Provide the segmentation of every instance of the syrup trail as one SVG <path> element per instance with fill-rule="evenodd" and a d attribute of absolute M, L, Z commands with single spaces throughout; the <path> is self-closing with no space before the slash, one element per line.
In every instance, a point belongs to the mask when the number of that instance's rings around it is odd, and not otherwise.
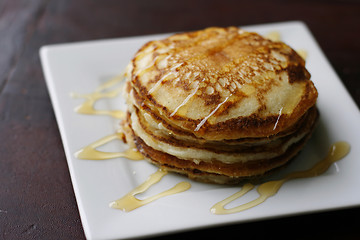
<path fill-rule="evenodd" d="M 124 77 L 123 74 L 110 80 L 106 82 L 97 88 L 94 93 L 86 94 L 81 94 L 73 93 L 70 95 L 74 98 L 82 98 L 86 100 L 82 104 L 75 108 L 75 112 L 82 114 L 97 115 L 108 115 L 112 117 L 120 119 L 124 117 L 125 113 L 120 110 L 98 110 L 94 108 L 95 103 L 99 100 L 105 98 L 113 98 L 117 97 L 122 90 L 124 86 L 117 87 L 112 90 L 104 91 L 111 88 L 117 84 L 123 81 Z"/>
<path fill-rule="evenodd" d="M 131 191 L 123 197 L 117 200 L 110 203 L 110 207 L 122 210 L 128 212 L 145 205 L 150 203 L 160 198 L 170 195 L 182 192 L 187 190 L 191 187 L 190 183 L 186 182 L 181 182 L 177 184 L 173 187 L 169 189 L 162 192 L 141 200 L 135 197 L 137 194 L 142 193 L 149 189 L 152 186 L 160 181 L 168 172 L 165 170 L 160 168 L 158 171 L 153 174 L 143 183 Z"/>
<path fill-rule="evenodd" d="M 105 152 L 95 149 L 110 142 L 116 139 L 122 140 L 125 134 L 121 133 L 116 133 L 102 138 L 92 143 L 75 153 L 75 157 L 79 159 L 96 160 L 103 160 L 116 158 L 120 157 L 124 157 L 131 160 L 143 160 L 144 158 L 142 154 L 137 151 L 137 149 L 133 148 L 129 148 L 128 150 L 121 152 Z"/>
<path fill-rule="evenodd" d="M 328 155 L 321 161 L 308 170 L 291 173 L 283 178 L 279 180 L 271 181 L 264 183 L 258 186 L 257 190 L 260 196 L 254 200 L 234 208 L 226 209 L 225 206 L 236 199 L 241 197 L 254 188 L 253 184 L 245 184 L 242 189 L 242 190 L 229 197 L 224 200 L 219 202 L 212 207 L 210 211 L 215 214 L 228 214 L 240 212 L 256 206 L 262 203 L 267 199 L 272 196 L 276 194 L 281 187 L 286 181 L 297 178 L 306 178 L 318 176 L 322 174 L 335 162 L 343 158 L 349 153 L 350 149 L 350 145 L 346 142 L 337 142 L 331 146 Z"/>

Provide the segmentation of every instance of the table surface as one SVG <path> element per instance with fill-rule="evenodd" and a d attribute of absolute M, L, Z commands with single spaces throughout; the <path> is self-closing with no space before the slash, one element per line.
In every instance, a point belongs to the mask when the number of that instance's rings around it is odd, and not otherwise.
<path fill-rule="evenodd" d="M 262 0 L 245 2 L 232 0 L 210 1 L 183 0 L 179 1 L 154 0 L 150 1 L 125 1 L 109 0 L 105 1 L 67 0 L 1 0 L 0 5 L 0 172 L 0 239 L 85 239 L 58 128 L 40 64 L 38 51 L 41 46 L 49 44 L 121 37 L 201 29 L 210 26 L 240 26 L 294 20 L 300 20 L 306 23 L 358 106 L 360 105 L 360 1 L 270 1 Z M 256 238 L 273 236 L 296 239 L 307 238 L 323 238 L 360 239 L 358 219 L 360 208 L 352 208 L 327 212 L 310 214 L 214 228 L 181 233 L 160 237 L 158 239 L 182 239 L 186 237 L 196 237 L 208 234 L 218 237 L 230 234 L 245 234 L 250 233 Z"/>

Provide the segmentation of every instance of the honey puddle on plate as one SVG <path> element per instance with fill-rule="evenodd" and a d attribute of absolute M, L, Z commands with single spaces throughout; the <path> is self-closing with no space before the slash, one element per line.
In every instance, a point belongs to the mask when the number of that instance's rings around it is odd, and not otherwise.
<path fill-rule="evenodd" d="M 321 161 L 308 170 L 292 173 L 279 180 L 270 181 L 259 185 L 257 189 L 259 196 L 258 198 L 242 205 L 232 208 L 225 208 L 228 204 L 241 197 L 256 187 L 249 183 L 243 185 L 240 191 L 217 203 L 209 211 L 214 214 L 228 214 L 240 212 L 256 206 L 262 203 L 271 196 L 275 195 L 286 181 L 297 178 L 306 178 L 318 176 L 323 173 L 335 162 L 345 157 L 350 150 L 350 145 L 345 142 L 337 142 L 331 146 L 328 155 Z M 110 207 L 122 210 L 128 212 L 152 202 L 160 198 L 188 190 L 192 185 L 188 182 L 180 182 L 173 187 L 162 192 L 141 200 L 135 197 L 137 194 L 142 193 L 161 180 L 168 172 L 162 169 L 160 169 L 153 174 L 144 182 L 121 198 L 111 203 Z M 95 110 L 94 105 L 97 100 L 104 98 L 115 98 L 121 91 L 123 87 L 114 88 L 113 90 L 105 91 L 123 80 L 123 75 L 107 82 L 98 87 L 95 92 L 83 95 L 73 94 L 73 97 L 82 98 L 86 99 L 83 104 L 76 108 L 77 113 L 96 115 L 109 115 L 115 118 L 123 118 L 125 115 L 123 111 L 117 110 Z M 75 156 L 80 159 L 98 160 L 102 160 L 121 157 L 127 158 L 131 160 L 141 160 L 145 158 L 135 149 L 131 148 L 122 152 L 105 152 L 95 149 L 116 139 L 120 140 L 124 139 L 124 134 L 118 131 L 117 133 L 104 137 L 76 152 Z"/>

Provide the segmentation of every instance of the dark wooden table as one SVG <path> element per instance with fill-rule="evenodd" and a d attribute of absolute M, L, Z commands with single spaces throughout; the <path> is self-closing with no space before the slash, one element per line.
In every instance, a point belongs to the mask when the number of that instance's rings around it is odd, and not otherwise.
<path fill-rule="evenodd" d="M 155 0 L 147 1 L 127 1 L 113 0 L 101 1 L 79 0 L 0 0 L 0 239 L 85 239 L 78 211 L 60 136 L 39 60 L 38 50 L 43 45 L 57 43 L 120 37 L 179 31 L 195 30 L 210 26 L 246 25 L 291 20 L 302 20 L 307 24 L 359 107 L 360 100 L 360 1 L 246 1 L 225 0 L 213 1 L 182 0 L 178 1 Z M 229 236 L 238 238 L 245 237 L 263 238 L 276 237 L 291 239 L 318 238 L 360 239 L 359 221 L 360 207 L 342 210 L 276 219 L 188 232 L 162 237 L 166 239 L 182 239 L 186 237 L 212 236 L 217 237 Z"/>

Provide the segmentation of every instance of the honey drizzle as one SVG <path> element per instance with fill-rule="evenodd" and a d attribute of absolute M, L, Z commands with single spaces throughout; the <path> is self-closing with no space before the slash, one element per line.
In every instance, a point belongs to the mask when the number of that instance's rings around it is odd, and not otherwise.
<path fill-rule="evenodd" d="M 281 107 L 279 111 L 279 113 L 277 119 L 273 128 L 273 130 L 275 130 L 277 126 L 279 121 L 282 114 L 283 107 Z"/>
<path fill-rule="evenodd" d="M 307 58 L 307 54 L 308 55 L 307 51 L 303 49 L 299 49 L 295 51 L 298 53 L 296 54 L 299 54 L 303 59 L 304 60 L 308 59 Z"/>
<path fill-rule="evenodd" d="M 117 200 L 110 203 L 111 208 L 119 209 L 123 211 L 128 212 L 152 202 L 160 198 L 170 195 L 182 192 L 187 190 L 191 187 L 190 183 L 186 182 L 181 182 L 177 184 L 173 187 L 160 193 L 141 200 L 135 197 L 137 194 L 142 193 L 149 189 L 152 186 L 160 181 L 168 172 L 165 170 L 160 168 L 158 171 L 151 175 L 149 177 L 147 180 L 137 187 L 121 198 Z"/>
<path fill-rule="evenodd" d="M 224 101 L 219 104 L 218 105 L 213 111 L 200 122 L 194 130 L 195 132 L 199 130 L 206 122 L 213 114 L 215 114 L 218 109 L 233 95 L 231 94 L 227 97 L 226 97 Z"/>
<path fill-rule="evenodd" d="M 270 39 L 268 40 L 274 41 L 276 42 L 281 41 L 281 36 L 279 32 L 277 31 L 273 31 L 268 33 L 265 35 L 265 38 Z M 300 49 L 296 50 L 297 54 L 301 56 L 304 59 L 302 60 L 306 60 L 307 56 L 307 51 L 303 49 Z"/>
<path fill-rule="evenodd" d="M 349 153 L 350 149 L 350 145 L 346 142 L 337 142 L 331 146 L 328 155 L 321 161 L 308 170 L 291 173 L 283 178 L 279 180 L 271 181 L 264 183 L 258 186 L 257 191 L 260 195 L 257 199 L 236 207 L 227 209 L 224 207 L 228 204 L 238 198 L 241 197 L 255 187 L 251 184 L 245 184 L 242 189 L 242 190 L 223 200 L 217 203 L 210 209 L 211 213 L 216 214 L 228 214 L 240 212 L 256 206 L 262 203 L 270 197 L 276 194 L 283 184 L 287 181 L 292 179 L 299 178 L 313 177 L 318 176 L 326 171 L 331 165 L 333 163 L 343 158 Z"/>
<path fill-rule="evenodd" d="M 148 92 L 148 95 L 152 94 L 153 92 L 157 90 L 164 81 L 167 80 L 170 75 L 173 75 L 175 79 L 177 76 L 178 78 L 178 73 L 175 71 L 174 70 L 184 64 L 185 63 L 179 63 L 177 64 L 171 68 L 169 72 L 164 74 L 152 87 Z"/>
<path fill-rule="evenodd" d="M 116 134 L 109 135 L 98 140 L 93 143 L 92 143 L 75 153 L 75 157 L 79 159 L 96 160 L 103 160 L 121 157 L 124 157 L 131 160 L 143 160 L 144 158 L 142 154 L 137 151 L 137 149 L 133 148 L 128 148 L 130 149 L 123 151 L 125 152 L 105 152 L 97 150 L 95 149 L 110 142 L 116 139 L 122 140 L 124 136 L 123 133 L 114 133 Z"/>
<path fill-rule="evenodd" d="M 172 72 L 167 72 L 169 73 L 164 74 L 154 85 L 148 92 L 148 95 L 154 92 L 161 84 L 167 77 L 173 74 Z"/>
<path fill-rule="evenodd" d="M 108 115 L 112 117 L 120 119 L 124 117 L 125 113 L 120 110 L 98 110 L 94 108 L 95 102 L 103 98 L 113 98 L 117 96 L 123 90 L 123 86 L 118 87 L 110 91 L 104 92 L 104 90 L 112 87 L 124 79 L 124 74 L 109 80 L 97 88 L 94 93 L 86 94 L 81 94 L 73 93 L 70 95 L 74 98 L 83 98 L 86 100 L 82 104 L 75 108 L 75 112 L 82 114 L 97 115 Z"/>
<path fill-rule="evenodd" d="M 196 94 L 200 86 L 200 83 L 199 83 L 191 94 L 187 96 L 181 104 L 171 113 L 170 117 L 174 116 L 177 111 L 182 107 L 186 105 L 191 98 Z"/>
<path fill-rule="evenodd" d="M 268 33 L 265 35 L 265 39 L 266 38 L 272 41 L 276 42 L 281 41 L 281 36 L 279 32 L 277 31 L 273 31 Z"/>

